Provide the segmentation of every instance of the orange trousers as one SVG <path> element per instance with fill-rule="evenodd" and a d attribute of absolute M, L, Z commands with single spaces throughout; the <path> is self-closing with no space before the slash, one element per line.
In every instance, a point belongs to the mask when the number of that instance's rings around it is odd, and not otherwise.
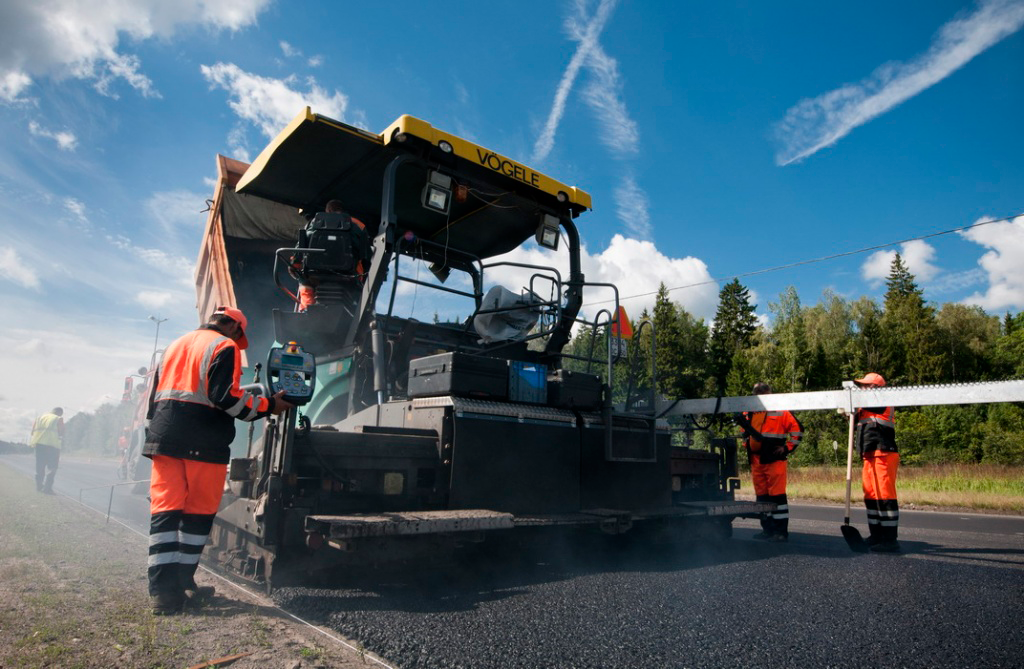
<path fill-rule="evenodd" d="M 870 535 L 881 540 L 895 540 L 898 534 L 899 512 L 896 486 L 896 482 L 900 459 L 899 454 L 894 452 L 873 451 L 863 455 L 862 485 Z"/>
<path fill-rule="evenodd" d="M 227 470 L 227 465 L 157 455 L 152 457 L 153 462 L 150 488 L 151 516 L 148 568 L 149 589 L 150 595 L 167 594 L 182 597 L 184 590 L 195 587 L 194 577 L 222 498 Z"/>
<path fill-rule="evenodd" d="M 787 481 L 787 460 L 782 460 L 765 464 L 761 464 L 759 455 L 755 452 L 751 456 L 751 471 L 755 494 L 757 501 L 770 502 L 776 504 L 776 510 L 762 515 L 761 524 L 763 531 L 769 534 L 779 534 L 788 537 L 788 522 L 789 516 L 788 499 L 786 491 Z"/>

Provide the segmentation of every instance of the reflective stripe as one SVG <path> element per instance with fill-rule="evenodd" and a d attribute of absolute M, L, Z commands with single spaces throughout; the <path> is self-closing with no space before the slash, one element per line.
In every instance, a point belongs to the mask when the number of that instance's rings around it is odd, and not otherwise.
<path fill-rule="evenodd" d="M 193 546 L 204 546 L 207 542 L 209 535 L 199 535 L 180 532 L 180 543 Z"/>
<path fill-rule="evenodd" d="M 201 553 L 196 553 L 194 554 L 181 554 L 178 561 L 180 565 L 181 564 L 194 565 L 199 563 L 201 555 Z"/>
<path fill-rule="evenodd" d="M 166 532 L 161 532 L 150 534 L 150 546 L 161 544 L 178 542 L 178 531 L 164 531 Z"/>
<path fill-rule="evenodd" d="M 879 523 L 882 527 L 897 527 L 899 523 L 898 524 L 898 520 L 884 520 Z"/>
<path fill-rule="evenodd" d="M 895 518 L 899 517 L 899 510 L 878 510 L 878 515 L 882 517 Z"/>
<path fill-rule="evenodd" d="M 198 387 L 193 390 L 174 388 L 157 391 L 154 396 L 155 401 L 168 400 L 174 400 L 194 403 L 210 407 L 215 407 L 209 396 L 209 384 L 208 375 L 212 360 L 218 348 L 223 343 L 232 340 L 222 335 L 217 335 L 206 347 L 201 358 L 198 373 Z M 165 357 L 161 362 L 159 373 L 163 379 L 165 366 L 169 359 Z"/>
<path fill-rule="evenodd" d="M 226 412 L 233 417 L 237 417 L 246 408 L 247 404 L 246 404 L 249 399 L 255 397 L 247 391 L 243 391 L 242 395 L 235 404 L 233 404 L 230 408 L 226 409 Z"/>
<path fill-rule="evenodd" d="M 158 553 L 149 555 L 147 563 L 149 567 L 175 563 L 179 562 L 180 553 L 177 551 L 172 551 L 170 552 Z"/>

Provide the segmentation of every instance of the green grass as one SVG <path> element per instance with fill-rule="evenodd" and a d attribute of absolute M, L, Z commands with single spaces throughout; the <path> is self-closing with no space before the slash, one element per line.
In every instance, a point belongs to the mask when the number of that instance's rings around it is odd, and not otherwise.
<path fill-rule="evenodd" d="M 897 490 L 901 506 L 957 508 L 1004 513 L 1024 513 L 1024 467 L 1014 466 L 949 464 L 913 467 L 902 466 L 898 473 Z M 841 503 L 845 500 L 845 466 L 791 467 L 789 467 L 787 491 L 791 501 L 806 500 Z M 860 462 L 854 462 L 852 496 L 855 502 L 862 500 Z M 754 494 L 748 471 L 740 475 L 743 480 L 742 490 L 748 495 Z"/>

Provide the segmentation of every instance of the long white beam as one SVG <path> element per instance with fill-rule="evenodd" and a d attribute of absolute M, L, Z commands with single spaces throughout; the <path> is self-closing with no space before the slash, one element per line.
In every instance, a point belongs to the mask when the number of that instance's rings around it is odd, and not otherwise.
<path fill-rule="evenodd" d="M 851 387 L 830 391 L 770 394 L 751 396 L 693 399 L 659 403 L 658 416 L 733 413 L 748 411 L 795 411 L 844 409 L 849 412 L 861 407 L 952 405 L 1009 402 L 1024 402 L 1024 380 L 1005 381 L 926 386 L 889 387 L 878 389 L 866 389 Z"/>

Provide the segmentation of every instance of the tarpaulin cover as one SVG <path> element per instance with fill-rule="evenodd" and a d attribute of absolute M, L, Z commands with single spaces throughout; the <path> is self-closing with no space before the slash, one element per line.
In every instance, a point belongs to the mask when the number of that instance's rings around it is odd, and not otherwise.
<path fill-rule="evenodd" d="M 229 188 L 224 188 L 221 194 L 222 209 L 221 214 L 224 234 L 229 237 L 248 239 L 262 239 L 295 242 L 298 231 L 307 224 L 294 207 L 284 205 L 261 198 L 237 193 Z"/>

